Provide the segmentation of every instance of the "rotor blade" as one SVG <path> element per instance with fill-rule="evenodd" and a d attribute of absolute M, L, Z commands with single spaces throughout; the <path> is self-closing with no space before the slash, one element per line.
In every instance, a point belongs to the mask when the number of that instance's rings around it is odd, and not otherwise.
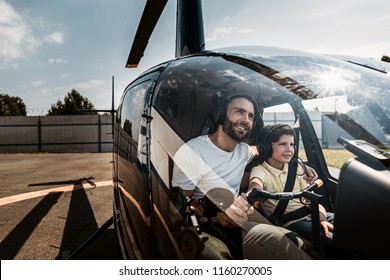
<path fill-rule="evenodd" d="M 167 2 L 167 0 L 147 0 L 134 40 L 129 55 L 126 65 L 126 68 L 133 68 L 137 67 L 140 60 L 143 55 L 147 45 L 148 41 Z"/>

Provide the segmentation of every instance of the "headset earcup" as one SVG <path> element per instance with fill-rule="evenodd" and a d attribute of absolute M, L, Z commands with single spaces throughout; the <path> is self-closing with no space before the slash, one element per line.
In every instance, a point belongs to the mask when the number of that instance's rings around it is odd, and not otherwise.
<path fill-rule="evenodd" d="M 259 155 L 259 159 L 262 163 L 263 162 L 266 160 L 267 150 L 266 146 L 262 143 L 258 143 L 257 146 L 258 151 Z"/>
<path fill-rule="evenodd" d="M 216 111 L 213 115 L 213 122 L 217 125 L 223 125 L 225 121 L 225 117 L 223 117 L 227 114 L 223 114 L 225 113 L 220 111 L 224 109 L 222 108 L 220 108 L 215 110 Z"/>
<path fill-rule="evenodd" d="M 270 140 L 269 135 L 270 135 L 276 132 L 275 131 L 284 127 L 290 127 L 286 124 L 278 124 L 274 125 L 268 125 L 264 127 L 260 130 L 256 139 L 256 144 L 259 154 L 258 159 L 262 162 L 266 161 L 267 159 L 271 157 L 273 152 L 272 146 L 272 136 Z M 297 145 L 294 145 L 294 155 L 297 151 Z M 274 137 L 273 137 L 274 140 L 276 138 Z"/>
<path fill-rule="evenodd" d="M 218 121 L 219 117 L 218 108 L 216 108 L 212 114 L 212 122 L 217 125 L 218 125 Z"/>
<path fill-rule="evenodd" d="M 218 100 L 215 107 L 213 114 L 213 119 L 214 124 L 219 125 L 223 125 L 225 121 L 226 113 L 226 107 L 225 109 L 227 102 L 224 100 Z"/>
<path fill-rule="evenodd" d="M 218 111 L 219 111 L 217 120 L 217 124 L 222 125 L 225 123 L 226 117 L 226 104 L 222 104 L 224 105 L 220 107 Z"/>
<path fill-rule="evenodd" d="M 265 140 L 265 146 L 266 152 L 265 154 L 267 159 L 271 157 L 272 155 L 273 150 L 272 147 L 272 143 L 267 140 L 266 142 Z"/>
<path fill-rule="evenodd" d="M 273 127 L 268 125 L 264 127 L 259 131 L 259 132 L 256 143 L 257 143 L 257 147 L 259 154 L 259 158 L 261 162 L 263 162 L 267 160 L 272 154 L 272 145 L 267 138 L 270 132 L 273 131 Z"/>

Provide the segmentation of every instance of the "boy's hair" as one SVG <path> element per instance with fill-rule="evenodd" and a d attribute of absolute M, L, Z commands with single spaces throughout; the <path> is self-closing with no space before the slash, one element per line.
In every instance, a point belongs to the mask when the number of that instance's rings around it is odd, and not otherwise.
<path fill-rule="evenodd" d="M 261 129 L 258 135 L 256 141 L 256 145 L 259 153 L 258 162 L 262 163 L 272 156 L 272 143 L 278 141 L 282 135 L 292 135 L 295 140 L 296 135 L 293 128 L 286 124 L 278 124 L 274 125 L 268 125 Z"/>

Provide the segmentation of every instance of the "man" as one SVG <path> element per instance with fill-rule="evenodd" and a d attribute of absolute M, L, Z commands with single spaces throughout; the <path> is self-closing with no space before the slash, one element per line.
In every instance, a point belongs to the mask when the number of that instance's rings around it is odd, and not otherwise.
<path fill-rule="evenodd" d="M 174 157 L 175 166 L 173 172 L 172 186 L 177 186 L 183 189 L 186 196 L 197 199 L 201 199 L 215 188 L 219 188 L 232 194 L 234 201 L 229 205 L 220 205 L 226 214 L 220 212 L 215 218 L 216 222 L 228 228 L 240 226 L 244 229 L 243 244 L 243 257 L 249 259 L 310 259 L 309 255 L 301 249 L 303 242 L 293 233 L 283 228 L 273 226 L 261 220 L 252 219 L 253 209 L 248 203 L 244 194 L 239 196 L 240 183 L 247 165 L 257 153 L 256 149 L 243 142 L 251 131 L 256 120 L 260 116 L 256 101 L 250 95 L 237 93 L 229 95 L 222 99 L 214 120 L 218 126 L 215 132 L 209 135 L 203 135 L 189 141 L 178 150 Z M 288 236 L 292 236 L 298 243 L 294 243 Z"/>

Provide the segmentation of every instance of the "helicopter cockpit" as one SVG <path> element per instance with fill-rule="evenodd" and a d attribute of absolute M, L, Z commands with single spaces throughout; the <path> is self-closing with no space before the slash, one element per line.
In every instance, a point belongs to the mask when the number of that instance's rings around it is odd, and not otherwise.
<path fill-rule="evenodd" d="M 340 244 L 344 242 L 346 229 L 342 226 L 349 217 L 341 215 L 337 221 L 337 208 L 343 208 L 346 204 L 338 199 L 345 196 L 345 187 L 340 188 L 340 178 L 351 177 L 351 169 L 329 161 L 328 151 L 344 153 L 347 146 L 340 137 L 349 143 L 361 139 L 375 146 L 389 157 L 385 150 L 390 149 L 390 102 L 387 97 L 390 93 L 389 75 L 385 74 L 332 58 L 284 49 L 264 47 L 239 47 L 199 53 L 176 59 L 159 65 L 147 71 L 125 89 L 117 114 L 114 141 L 114 171 L 115 193 L 114 213 L 117 218 L 116 225 L 121 242 L 123 255 L 127 258 L 195 258 L 202 249 L 201 243 L 192 244 L 190 240 L 196 240 L 196 222 L 183 221 L 183 212 L 186 206 L 183 198 L 170 194 L 174 156 L 179 147 L 189 140 L 200 135 L 211 133 L 215 127 L 212 116 L 218 105 L 218 97 L 231 93 L 244 92 L 253 96 L 259 107 L 262 121 L 246 141 L 253 142 L 260 127 L 267 124 L 286 123 L 299 130 L 299 154 L 309 166 L 313 167 L 325 184 L 316 192 L 323 197 L 323 204 L 327 210 L 335 212 L 335 240 Z M 379 212 L 368 214 L 382 217 L 383 223 L 375 222 L 376 232 L 389 226 L 388 204 L 381 201 L 390 201 L 390 174 L 388 160 L 380 171 L 376 166 L 367 172 L 380 172 L 381 180 L 369 179 L 365 184 L 375 185 L 386 199 L 376 199 Z M 355 243 L 336 249 L 353 251 L 360 258 L 383 258 L 382 250 L 377 249 L 368 253 L 355 248 L 361 242 L 367 242 L 356 237 Z M 371 192 L 367 187 L 361 186 L 359 182 L 352 182 L 358 185 L 359 197 Z M 381 241 L 385 249 L 390 247 L 384 237 Z M 343 228 L 337 241 L 337 227 Z M 353 153 L 349 153 L 346 159 L 355 157 Z"/>

